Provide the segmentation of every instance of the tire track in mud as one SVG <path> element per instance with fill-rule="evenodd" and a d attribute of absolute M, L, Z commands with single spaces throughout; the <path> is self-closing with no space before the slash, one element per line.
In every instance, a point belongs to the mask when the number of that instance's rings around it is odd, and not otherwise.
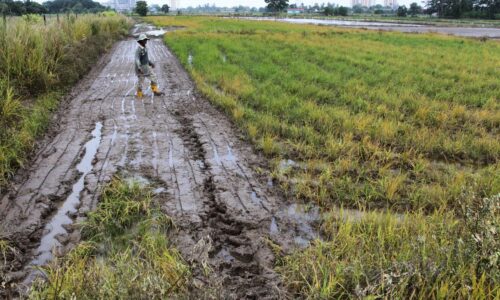
<path fill-rule="evenodd" d="M 6 269 L 7 290 L 0 290 L 0 297 L 18 292 L 27 275 L 32 273 L 30 263 L 37 255 L 36 250 L 58 212 L 72 192 L 72 187 L 83 177 L 84 186 L 78 191 L 79 203 L 74 207 L 77 211 L 68 216 L 75 222 L 84 219 L 86 213 L 96 207 L 101 188 L 117 173 L 149 183 L 166 196 L 161 209 L 173 218 L 178 227 L 172 238 L 185 258 L 192 263 L 194 277 L 191 298 L 257 299 L 278 299 L 286 296 L 282 282 L 273 269 L 274 256 L 269 246 L 269 240 L 288 249 L 302 245 L 317 235 L 311 224 L 315 218 L 302 217 L 305 213 L 290 212 L 291 206 L 267 182 L 267 177 L 255 173 L 254 167 L 265 167 L 265 163 L 248 144 L 239 139 L 237 130 L 222 113 L 215 109 L 195 92 L 195 86 L 184 69 L 161 40 L 152 39 L 148 45 L 152 59 L 155 63 L 160 88 L 166 93 L 162 96 L 153 96 L 149 88 L 143 100 L 134 99 L 135 74 L 133 70 L 133 59 L 136 43 L 132 38 L 116 44 L 95 69 L 73 89 L 70 101 L 59 114 L 57 132 L 38 154 L 24 181 L 13 185 L 13 189 L 1 197 L 0 238 L 6 238 L 19 251 L 18 255 L 10 257 Z M 89 171 L 82 175 L 76 168 L 84 157 L 85 147 L 97 123 L 102 124 L 99 143 Z M 64 254 L 80 240 L 79 232 L 69 225 L 56 238 L 60 245 L 54 253 Z M 207 277 L 206 268 L 212 270 Z"/>

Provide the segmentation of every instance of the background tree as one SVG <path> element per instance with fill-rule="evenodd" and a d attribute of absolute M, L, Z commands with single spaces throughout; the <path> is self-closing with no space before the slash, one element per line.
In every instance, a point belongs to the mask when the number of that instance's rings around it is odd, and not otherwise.
<path fill-rule="evenodd" d="M 347 16 L 348 14 L 348 8 L 343 6 L 341 6 L 336 8 L 336 15 L 343 16 Z"/>
<path fill-rule="evenodd" d="M 288 0 L 265 0 L 266 5 L 267 3 L 267 8 L 272 12 L 278 12 L 282 11 L 288 7 Z"/>
<path fill-rule="evenodd" d="M 407 9 L 405 5 L 401 6 L 399 6 L 397 10 L 397 16 L 400 17 L 406 17 L 407 15 Z"/>
<path fill-rule="evenodd" d="M 363 13 L 364 11 L 362 6 L 360 5 L 355 5 L 354 7 L 353 5 L 353 9 L 352 7 L 354 13 L 359 14 Z"/>
<path fill-rule="evenodd" d="M 408 12 L 413 18 L 422 12 L 422 7 L 421 7 L 415 2 L 414 2 L 410 4 L 410 7 Z"/>
<path fill-rule="evenodd" d="M 161 11 L 166 14 L 169 13 L 170 8 L 169 5 L 165 4 L 161 7 Z"/>
<path fill-rule="evenodd" d="M 334 8 L 330 6 L 328 6 L 324 8 L 323 14 L 326 16 L 330 16 L 334 15 Z"/>
<path fill-rule="evenodd" d="M 147 1 L 137 1 L 135 11 L 141 16 L 146 16 L 148 12 L 148 6 L 146 2 Z"/>

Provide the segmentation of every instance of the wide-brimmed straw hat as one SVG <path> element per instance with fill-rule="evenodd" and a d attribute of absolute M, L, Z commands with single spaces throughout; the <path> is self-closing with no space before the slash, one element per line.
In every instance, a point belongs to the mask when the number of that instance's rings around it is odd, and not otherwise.
<path fill-rule="evenodd" d="M 140 34 L 137 40 L 138 41 L 149 40 L 149 38 L 145 35 L 147 34 L 142 33 L 144 34 Z"/>

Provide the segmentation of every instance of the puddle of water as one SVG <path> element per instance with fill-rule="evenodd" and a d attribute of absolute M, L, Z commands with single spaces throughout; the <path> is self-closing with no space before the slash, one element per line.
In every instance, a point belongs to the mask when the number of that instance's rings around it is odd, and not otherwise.
<path fill-rule="evenodd" d="M 77 170 L 82 173 L 78 180 L 73 186 L 72 191 L 56 214 L 52 219 L 45 227 L 45 230 L 49 232 L 43 236 L 40 245 L 36 251 L 35 259 L 31 261 L 30 265 L 43 265 L 52 259 L 52 249 L 57 246 L 61 245 L 57 239 L 57 236 L 68 233 L 64 227 L 73 223 L 72 219 L 67 215 L 69 214 L 78 212 L 76 208 L 80 201 L 80 194 L 84 187 L 84 181 L 85 177 L 93 168 L 92 162 L 96 154 L 101 141 L 102 122 L 97 122 L 95 128 L 92 132 L 92 139 L 85 144 L 85 155 L 77 166 Z"/>
<path fill-rule="evenodd" d="M 217 150 L 215 145 L 212 142 L 212 147 L 214 154 L 214 158 L 217 164 L 219 165 L 223 164 L 222 163 Z"/>
<path fill-rule="evenodd" d="M 278 234 L 279 232 L 279 230 L 276 219 L 275 217 L 272 217 L 272 219 L 270 227 L 270 233 L 271 235 Z"/>
<path fill-rule="evenodd" d="M 131 101 L 132 105 L 133 119 L 137 119 L 136 110 L 135 103 L 135 99 L 132 99 Z"/>
<path fill-rule="evenodd" d="M 279 169 L 281 170 L 285 170 L 285 169 L 297 167 L 299 165 L 294 160 L 288 159 L 289 160 L 284 160 L 280 161 L 279 165 Z"/>
<path fill-rule="evenodd" d="M 153 156 L 152 163 L 154 170 L 157 170 L 158 168 L 158 162 L 159 150 L 157 140 L 157 135 L 156 131 L 153 131 Z"/>
<path fill-rule="evenodd" d="M 295 244 L 300 247 L 303 248 L 308 247 L 311 239 L 306 239 L 300 236 L 296 236 L 294 239 Z"/>
<path fill-rule="evenodd" d="M 274 186 L 274 183 L 272 178 L 268 178 L 267 182 L 267 186 L 271 188 Z"/>
<path fill-rule="evenodd" d="M 234 261 L 235 259 L 226 248 L 223 248 L 218 252 L 217 257 L 218 257 L 225 262 L 227 262 L 229 263 Z"/>
<path fill-rule="evenodd" d="M 144 32 L 148 37 L 150 36 L 159 37 L 163 36 L 167 31 L 162 29 L 158 29 L 154 30 L 150 30 L 146 32 Z"/>
<path fill-rule="evenodd" d="M 114 125 L 114 127 L 113 132 L 111 138 L 111 144 L 114 145 L 116 139 L 118 134 L 118 129 L 115 121 L 113 125 Z"/>
<path fill-rule="evenodd" d="M 157 188 L 153 190 L 153 194 L 156 195 L 158 195 L 166 192 L 167 190 L 165 188 L 161 187 L 159 188 Z"/>
<path fill-rule="evenodd" d="M 279 230 L 277 220 L 281 218 L 284 220 L 292 221 L 296 230 L 294 242 L 299 247 L 305 247 L 309 245 L 310 241 L 319 238 L 319 234 L 313 226 L 318 220 L 319 222 L 321 216 L 318 207 L 307 207 L 301 204 L 292 204 L 281 209 L 276 215 L 277 219 L 273 219 L 271 223 L 270 230 L 271 234 L 279 233 Z"/>
<path fill-rule="evenodd" d="M 260 198 L 255 191 L 252 191 L 251 196 L 252 203 L 253 201 L 256 204 L 260 204 L 261 202 Z"/>
<path fill-rule="evenodd" d="M 125 180 L 130 184 L 134 183 L 138 183 L 141 186 L 147 186 L 151 184 L 151 181 L 147 178 L 137 174 L 134 174 L 132 175 Z"/>
<path fill-rule="evenodd" d="M 231 148 L 228 144 L 227 147 L 228 152 L 226 156 L 225 155 L 225 160 L 232 162 L 236 162 L 237 160 L 237 158 L 233 153 Z"/>
<path fill-rule="evenodd" d="M 174 167 L 173 152 L 173 145 L 172 142 L 169 148 L 168 159 L 169 167 L 172 169 Z"/>
<path fill-rule="evenodd" d="M 281 18 L 251 17 L 246 18 L 247 19 L 261 21 L 271 21 L 284 22 L 298 24 L 304 24 L 327 25 L 333 25 L 355 27 L 395 27 L 399 26 L 404 27 L 422 27 L 422 25 L 414 24 L 410 24 L 383 22 L 378 22 L 356 21 L 338 20 L 316 19 L 309 19 Z"/>

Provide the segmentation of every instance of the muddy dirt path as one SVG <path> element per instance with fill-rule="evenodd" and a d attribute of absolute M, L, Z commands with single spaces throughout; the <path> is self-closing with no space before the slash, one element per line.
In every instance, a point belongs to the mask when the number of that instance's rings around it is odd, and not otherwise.
<path fill-rule="evenodd" d="M 173 239 L 185 258 L 195 266 L 192 298 L 210 297 L 232 299 L 275 299 L 285 297 L 282 282 L 273 269 L 274 256 L 268 244 L 270 239 L 286 248 L 306 245 L 316 234 L 311 225 L 318 215 L 315 210 L 306 212 L 300 207 L 283 199 L 265 176 L 256 174 L 256 167 L 265 167 L 264 162 L 247 143 L 240 140 L 238 132 L 224 115 L 197 94 L 193 83 L 178 61 L 160 39 L 152 39 L 148 46 L 164 96 L 156 97 L 148 90 L 142 100 L 134 99 L 135 78 L 133 60 L 136 43 L 132 38 L 117 43 L 92 72 L 73 89 L 71 99 L 63 110 L 50 140 L 39 152 L 30 167 L 0 202 L 0 231 L 19 252 L 8 261 L 9 272 L 6 281 L 13 283 L 26 282 L 26 278 L 33 266 L 44 264 L 52 258 L 52 250 L 63 253 L 79 241 L 79 235 L 72 225 L 85 217 L 86 213 L 97 206 L 100 188 L 118 172 L 127 176 L 151 183 L 165 200 L 161 208 L 174 219 L 178 227 Z M 202 273 L 202 265 L 209 266 L 212 272 L 208 277 Z"/>

